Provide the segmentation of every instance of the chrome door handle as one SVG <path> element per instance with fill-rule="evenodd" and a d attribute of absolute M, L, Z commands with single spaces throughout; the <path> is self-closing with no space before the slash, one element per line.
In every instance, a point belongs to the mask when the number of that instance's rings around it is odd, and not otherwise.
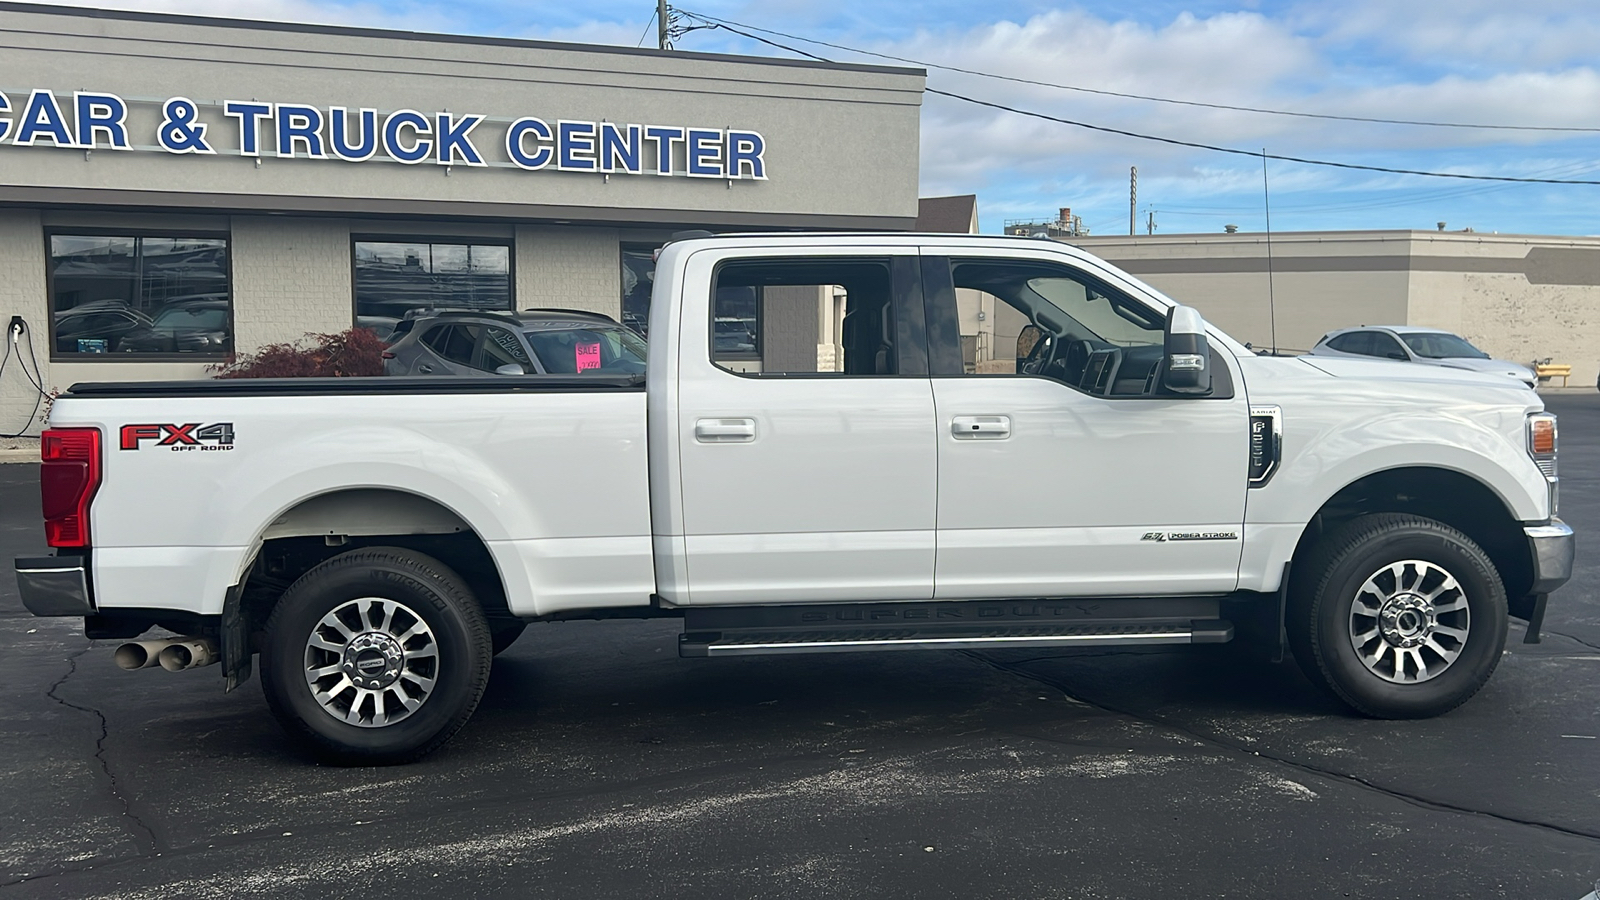
<path fill-rule="evenodd" d="M 755 420 L 750 418 L 716 418 L 695 420 L 695 437 L 698 442 L 708 443 L 751 442 L 756 438 Z"/>
<path fill-rule="evenodd" d="M 1011 432 L 1009 416 L 996 415 L 955 416 L 952 421 L 951 432 L 954 438 L 962 440 L 1001 440 L 1009 438 Z"/>
<path fill-rule="evenodd" d="M 424 364 L 418 364 L 417 368 L 421 372 L 425 374 L 431 373 L 434 371 L 432 367 L 428 365 Z"/>

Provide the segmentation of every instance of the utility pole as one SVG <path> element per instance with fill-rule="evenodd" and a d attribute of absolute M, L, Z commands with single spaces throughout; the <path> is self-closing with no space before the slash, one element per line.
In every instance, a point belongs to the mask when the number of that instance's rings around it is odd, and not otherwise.
<path fill-rule="evenodd" d="M 1130 167 L 1130 236 L 1136 235 L 1137 178 L 1137 167 Z"/>
<path fill-rule="evenodd" d="M 1154 211 L 1152 208 L 1148 213 L 1147 227 L 1149 235 L 1153 235 L 1156 228 L 1156 223 L 1154 217 Z"/>
<path fill-rule="evenodd" d="M 658 26 L 658 49 L 663 50 L 671 49 L 669 42 L 669 12 L 666 0 L 657 0 L 657 11 L 656 18 Z"/>

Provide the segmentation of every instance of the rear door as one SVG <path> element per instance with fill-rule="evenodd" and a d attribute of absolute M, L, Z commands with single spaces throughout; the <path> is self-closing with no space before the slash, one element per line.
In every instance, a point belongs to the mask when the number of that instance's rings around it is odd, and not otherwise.
<path fill-rule="evenodd" d="M 826 252 L 703 250 L 690 257 L 684 283 L 711 287 L 683 299 L 679 343 L 677 412 L 683 542 L 688 596 L 676 601 L 699 605 L 929 599 L 933 592 L 937 458 L 932 390 L 928 376 L 916 247 L 857 248 Z"/>

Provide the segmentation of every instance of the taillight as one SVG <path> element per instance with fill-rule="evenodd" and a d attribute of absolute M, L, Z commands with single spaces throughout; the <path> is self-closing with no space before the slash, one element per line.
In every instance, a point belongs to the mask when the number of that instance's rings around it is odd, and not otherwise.
<path fill-rule="evenodd" d="M 102 476 L 100 430 L 93 428 L 46 429 L 41 436 L 41 497 L 47 543 L 55 548 L 81 548 L 89 545 L 89 506 L 100 484 Z"/>

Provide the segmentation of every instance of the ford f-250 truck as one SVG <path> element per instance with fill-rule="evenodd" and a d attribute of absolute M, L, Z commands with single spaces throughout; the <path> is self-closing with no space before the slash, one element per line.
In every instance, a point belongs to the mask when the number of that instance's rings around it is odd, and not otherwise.
<path fill-rule="evenodd" d="M 121 645 L 120 664 L 184 669 L 218 661 L 228 690 L 249 677 L 256 654 L 270 707 L 288 731 L 326 755 L 357 763 L 412 760 L 438 747 L 467 722 L 485 687 L 492 657 L 532 622 L 579 618 L 682 617 L 681 655 L 699 657 L 836 651 L 1254 642 L 1279 659 L 1287 647 L 1310 678 L 1362 714 L 1384 717 L 1436 716 L 1468 700 L 1493 673 L 1515 615 L 1536 641 L 1547 595 L 1571 575 L 1573 533 L 1556 516 L 1556 422 L 1532 390 L 1505 378 L 1372 360 L 1261 357 L 1126 273 L 1064 244 L 1019 238 L 861 234 L 684 236 L 659 255 L 647 374 L 78 384 L 57 401 L 42 439 L 44 515 L 53 557 L 16 561 L 21 596 L 35 615 L 84 616 L 88 637 L 134 639 L 156 625 L 183 636 Z"/>

